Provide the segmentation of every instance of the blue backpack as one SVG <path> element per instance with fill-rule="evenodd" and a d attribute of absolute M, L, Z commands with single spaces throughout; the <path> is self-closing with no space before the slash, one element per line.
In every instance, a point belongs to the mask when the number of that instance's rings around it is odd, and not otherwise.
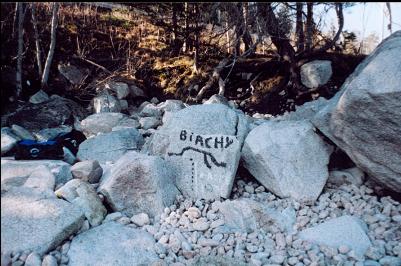
<path fill-rule="evenodd" d="M 77 154 L 79 146 L 86 139 L 85 135 L 81 132 L 74 129 L 68 133 L 62 133 L 54 138 L 47 141 L 22 140 L 17 143 L 15 153 L 15 160 L 28 160 L 49 159 L 56 160 L 64 158 L 64 154 L 63 147 L 67 148 L 75 155 Z"/>
<path fill-rule="evenodd" d="M 56 160 L 64 158 L 64 154 L 63 147 L 60 142 L 52 140 L 44 141 L 40 142 L 32 140 L 21 140 L 16 144 L 15 159 L 18 160 L 32 160 L 47 159 L 51 159 Z"/>

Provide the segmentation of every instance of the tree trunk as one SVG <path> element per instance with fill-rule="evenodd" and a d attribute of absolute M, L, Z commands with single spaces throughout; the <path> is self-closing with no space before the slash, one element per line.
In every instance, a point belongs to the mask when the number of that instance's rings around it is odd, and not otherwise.
<path fill-rule="evenodd" d="M 195 3 L 194 18 L 195 16 L 195 29 L 196 27 L 195 36 L 195 41 L 194 64 L 194 70 L 196 74 L 198 72 L 199 54 L 200 45 L 199 41 L 200 37 L 200 32 L 198 28 L 199 24 L 198 25 L 200 13 L 199 10 L 199 3 Z"/>
<path fill-rule="evenodd" d="M 296 65 L 295 51 L 290 43 L 289 39 L 282 35 L 280 31 L 279 23 L 274 13 L 271 3 L 264 3 L 259 5 L 264 16 L 266 19 L 266 23 L 265 27 L 274 45 L 275 45 L 282 60 L 289 62 L 290 68 L 290 80 L 288 88 L 293 94 L 297 94 L 299 89 L 302 87 L 299 80 L 299 72 L 297 64 Z"/>
<path fill-rule="evenodd" d="M 336 7 L 336 11 L 338 23 L 338 28 L 337 32 L 331 41 L 328 41 L 324 46 L 320 48 L 316 51 L 314 51 L 314 53 L 318 53 L 323 52 L 327 50 L 332 47 L 336 43 L 340 36 L 344 25 L 343 8 L 343 3 L 335 3 Z"/>
<path fill-rule="evenodd" d="M 227 53 L 230 54 L 231 52 L 231 48 L 230 50 L 231 46 L 230 41 L 231 41 L 230 37 L 229 28 L 228 18 L 228 14 L 226 14 L 226 24 L 225 22 L 226 28 L 226 35 L 227 49 Z"/>
<path fill-rule="evenodd" d="M 36 47 L 36 54 L 38 70 L 39 77 L 41 77 L 43 72 L 42 65 L 42 58 L 40 44 L 40 39 L 38 31 L 36 13 L 36 4 L 38 3 L 32 3 L 32 22 L 34 30 L 35 43 Z"/>
<path fill-rule="evenodd" d="M 24 31 L 23 27 L 24 19 L 25 14 L 24 9 L 25 4 L 20 2 L 17 4 L 18 18 L 18 35 L 17 56 L 17 60 L 16 81 L 16 98 L 18 99 L 22 91 L 22 60 L 23 54 L 22 56 L 23 50 L 23 37 Z"/>
<path fill-rule="evenodd" d="M 245 47 L 245 51 L 248 51 L 252 46 L 252 38 L 250 34 L 248 29 L 249 9 L 248 2 L 244 2 L 243 5 L 243 15 L 244 25 L 243 29 L 244 31 L 243 36 L 243 40 Z M 253 52 L 250 53 L 253 54 Z"/>
<path fill-rule="evenodd" d="M 235 44 L 235 50 L 236 56 L 240 56 L 241 52 L 240 49 L 241 41 L 243 34 L 244 29 L 244 25 L 242 13 L 242 4 L 241 2 L 237 4 L 235 8 L 237 8 L 235 11 L 237 12 L 238 16 L 236 16 L 237 18 L 237 22 L 235 26 L 236 39 Z M 235 14 L 231 14 L 234 15 L 235 17 Z"/>
<path fill-rule="evenodd" d="M 297 2 L 296 5 L 296 27 L 297 45 L 297 52 L 302 52 L 304 49 L 304 44 L 305 40 L 304 39 L 303 20 L 302 13 L 303 7 L 303 3 L 301 2 Z"/>
<path fill-rule="evenodd" d="M 172 24 L 173 30 L 172 28 L 173 36 L 173 56 L 175 56 L 179 54 L 179 46 L 178 41 L 179 43 L 178 36 L 178 32 L 177 13 L 177 4 L 179 3 L 172 3 Z"/>
<path fill-rule="evenodd" d="M 391 35 L 392 33 L 392 15 L 390 2 L 386 2 L 386 4 L 389 14 L 389 20 L 388 29 L 390 32 Z"/>
<path fill-rule="evenodd" d="M 306 51 L 310 51 L 312 46 L 313 30 L 313 4 L 312 2 L 308 2 L 307 5 L 307 9 L 306 28 L 305 49 Z"/>
<path fill-rule="evenodd" d="M 58 19 L 58 14 L 59 4 L 60 3 L 56 2 L 53 5 L 52 15 L 51 28 L 51 41 L 48 54 L 45 65 L 42 77 L 41 84 L 42 88 L 46 87 L 50 71 L 50 67 L 52 62 L 53 57 L 56 44 L 56 38 Z"/>
<path fill-rule="evenodd" d="M 188 12 L 189 12 L 188 6 L 188 2 L 184 2 L 184 20 L 185 36 L 183 48 L 183 53 L 186 53 L 189 49 L 189 16 Z"/>
<path fill-rule="evenodd" d="M 15 9 L 14 14 L 12 28 L 12 39 L 14 39 L 15 35 L 15 28 L 18 28 L 18 15 L 19 5 L 18 1 L 15 5 Z"/>

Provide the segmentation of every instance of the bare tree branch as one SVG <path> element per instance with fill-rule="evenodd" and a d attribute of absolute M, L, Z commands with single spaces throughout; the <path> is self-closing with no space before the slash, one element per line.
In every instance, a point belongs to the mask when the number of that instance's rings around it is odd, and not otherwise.
<path fill-rule="evenodd" d="M 47 84 L 48 79 L 51 65 L 53 57 L 56 44 L 56 38 L 58 19 L 58 11 L 60 3 L 56 2 L 53 5 L 52 13 L 51 30 L 51 41 L 48 54 L 45 65 L 42 77 L 41 84 L 42 88 L 43 88 L 48 85 Z"/>

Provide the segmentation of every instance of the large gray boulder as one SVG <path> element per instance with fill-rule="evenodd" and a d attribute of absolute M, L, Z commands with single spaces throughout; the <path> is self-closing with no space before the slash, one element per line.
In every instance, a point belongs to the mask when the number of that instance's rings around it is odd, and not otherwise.
<path fill-rule="evenodd" d="M 37 167 L 42 166 L 46 166 L 55 177 L 55 185 L 63 184 L 67 182 L 72 179 L 71 170 L 71 165 L 67 163 L 60 160 L 15 160 L 12 158 L 1 158 L 1 183 L 3 187 L 4 182 L 13 182 L 20 179 L 25 181 L 32 173 Z"/>
<path fill-rule="evenodd" d="M 312 121 L 312 120 L 316 114 L 320 111 L 327 105 L 329 100 L 328 100 L 323 97 L 319 97 L 318 99 L 308 102 L 307 102 L 300 106 L 295 106 L 296 110 L 295 111 L 283 114 L 284 115 L 274 117 L 272 120 L 276 121 L 287 120 L 291 120 L 295 121 L 304 120 Z"/>
<path fill-rule="evenodd" d="M 57 196 L 65 199 L 81 209 L 85 216 L 88 220 L 91 226 L 96 226 L 100 224 L 103 220 L 107 212 L 106 208 L 103 205 L 94 188 L 88 183 L 79 179 L 73 179 L 67 183 L 62 187 L 55 192 Z"/>
<path fill-rule="evenodd" d="M 202 104 L 222 104 L 228 106 L 229 106 L 228 101 L 224 96 L 217 94 L 212 95 L 208 100 L 207 100 Z"/>
<path fill-rule="evenodd" d="M 211 199 L 221 197 L 228 197 L 231 191 L 233 180 L 237 169 L 240 151 L 245 137 L 249 130 L 247 121 L 244 115 L 241 111 L 235 111 L 225 105 L 217 104 L 210 104 L 206 105 L 197 105 L 188 107 L 172 114 L 163 126 L 151 136 L 142 151 L 152 154 L 160 155 L 174 165 L 177 176 L 177 185 L 186 197 Z"/>
<path fill-rule="evenodd" d="M 346 246 L 355 251 L 356 256 L 362 257 L 366 251 L 371 245 L 369 238 L 366 233 L 367 227 L 362 220 L 352 216 L 347 215 L 332 219 L 316 226 L 304 230 L 299 233 L 299 238 L 313 243 L 338 248 L 341 246 Z"/>
<path fill-rule="evenodd" d="M 332 72 L 331 61 L 325 60 L 315 60 L 302 65 L 300 69 L 301 81 L 303 85 L 311 89 L 314 89 L 327 83 L 332 76 Z"/>
<path fill-rule="evenodd" d="M 101 163 L 105 163 L 106 161 L 110 161 L 114 162 L 118 159 L 129 150 L 139 150 L 142 146 L 144 141 L 142 136 L 137 129 L 133 128 L 126 128 L 117 131 L 113 131 L 108 133 L 100 134 L 95 137 L 89 138 L 80 144 L 77 156 L 80 160 L 96 160 Z"/>
<path fill-rule="evenodd" d="M 315 132 L 312 124 L 304 119 L 300 121 L 269 121 L 262 124 L 251 131 L 247 137 L 242 152 L 242 157 L 244 161 L 244 165 L 253 176 L 269 190 L 280 197 L 291 197 L 300 202 L 311 203 L 317 199 L 321 192 L 328 178 L 328 169 L 329 157 L 331 152 L 329 148 Z"/>
<path fill-rule="evenodd" d="M 250 199 L 244 199 L 231 200 L 227 200 L 219 204 L 217 204 L 218 212 L 221 213 L 224 221 L 224 232 L 238 232 L 238 231 L 251 233 L 251 232 L 262 229 L 268 230 L 273 223 L 283 231 L 289 233 L 293 233 L 293 226 L 296 221 L 296 215 L 295 211 L 291 206 L 281 211 L 266 207 L 266 205 Z"/>
<path fill-rule="evenodd" d="M 2 253 L 6 253 L 14 251 L 34 251 L 41 255 L 46 253 L 55 248 L 71 235 L 77 232 L 84 222 L 84 218 L 83 214 L 79 208 L 61 199 L 57 199 L 51 190 L 43 191 L 34 188 L 22 186 L 23 187 L 14 187 L 1 195 L 1 239 Z"/>
<path fill-rule="evenodd" d="M 108 112 L 119 112 L 121 111 L 121 107 L 119 102 L 114 96 L 110 94 L 106 91 L 103 91 L 97 96 L 92 99 L 94 111 L 95 113 Z"/>
<path fill-rule="evenodd" d="M 232 187 L 239 163 L 241 147 L 239 142 L 235 136 L 225 135 L 204 135 L 196 134 L 188 130 L 184 129 L 174 132 L 170 136 L 170 144 L 167 150 L 166 160 L 172 163 L 175 169 L 177 186 L 185 197 L 196 199 L 211 199 L 228 198 L 231 193 Z"/>
<path fill-rule="evenodd" d="M 152 103 L 149 103 L 140 108 L 139 116 L 144 117 L 154 117 L 152 116 L 158 117 L 162 115 L 162 109 L 157 106 L 156 105 Z"/>
<path fill-rule="evenodd" d="M 39 165 L 41 166 L 36 167 L 33 171 L 29 176 L 24 184 L 25 187 L 29 187 L 34 188 L 40 191 L 45 191 L 47 190 L 54 191 L 55 183 L 55 176 L 50 172 L 49 168 L 43 165 Z"/>
<path fill-rule="evenodd" d="M 130 126 L 134 128 L 139 127 L 139 123 L 135 120 L 130 118 L 126 115 L 121 113 L 111 112 L 105 112 L 101 113 L 93 114 L 89 116 L 82 120 L 80 126 L 85 135 L 89 136 L 96 135 L 99 133 L 106 133 L 111 132 L 114 127 L 125 125 L 123 126 Z"/>
<path fill-rule="evenodd" d="M 134 98 L 142 97 L 146 97 L 146 95 L 144 91 L 140 88 L 135 85 L 131 85 L 129 88 L 130 92 L 130 95 Z"/>
<path fill-rule="evenodd" d="M 5 171 L 4 172 L 2 168 L 2 173 L 5 173 L 1 180 L 1 193 L 4 193 L 15 187 L 21 187 L 21 186 L 33 188 L 39 191 L 43 191 L 47 192 L 49 191 L 53 192 L 55 185 L 55 176 L 50 172 L 49 168 L 43 165 L 39 165 L 32 169 L 28 175 L 17 175 L 10 178 Z"/>
<path fill-rule="evenodd" d="M 174 183 L 174 173 L 169 164 L 157 156 L 149 156 L 135 152 L 128 152 L 117 161 L 102 179 L 98 191 L 104 195 L 106 200 L 114 211 L 119 211 L 129 216 L 143 212 L 145 212 L 153 216 L 159 215 L 163 213 L 164 208 L 173 204 L 176 196 L 179 192 Z"/>
<path fill-rule="evenodd" d="M 39 91 L 30 97 L 29 102 L 33 104 L 38 104 L 47 101 L 49 98 L 48 94 L 42 90 L 39 90 Z"/>
<path fill-rule="evenodd" d="M 19 140 L 21 139 L 13 133 L 11 129 L 7 127 L 3 127 L 2 129 L 1 127 L 1 155 L 5 154 L 14 148 Z"/>
<path fill-rule="evenodd" d="M 60 135 L 60 134 L 64 134 L 68 133 L 72 131 L 72 127 L 70 126 L 62 125 L 58 127 L 49 128 L 45 128 L 38 130 L 33 131 L 33 134 L 38 141 L 46 141 L 54 138 Z"/>
<path fill-rule="evenodd" d="M 139 120 L 139 122 L 141 126 L 142 129 L 147 130 L 152 128 L 156 128 L 161 124 L 161 120 L 157 117 L 141 117 Z"/>
<path fill-rule="evenodd" d="M 128 227 L 115 222 L 108 222 L 87 231 L 74 238 L 67 254 L 69 258 L 69 266 L 94 265 L 114 266 L 135 265 L 150 265 L 159 259 L 154 249 L 155 242 L 152 236 L 145 231 Z"/>
<path fill-rule="evenodd" d="M 88 160 L 86 161 L 78 162 L 71 167 L 71 172 L 74 178 L 80 179 L 89 183 L 98 183 L 103 173 L 103 170 L 98 161 L 94 160 Z"/>
<path fill-rule="evenodd" d="M 181 100 L 177 100 L 169 99 L 164 102 L 159 103 L 157 106 L 159 108 L 164 112 L 176 112 L 180 110 L 185 108 L 185 106 Z"/>
<path fill-rule="evenodd" d="M 14 125 L 16 124 L 12 125 L 11 129 L 15 135 L 22 139 L 33 140 L 35 140 L 35 137 L 32 135 L 33 134 L 24 128 L 18 125 Z"/>
<path fill-rule="evenodd" d="M 130 90 L 127 84 L 122 82 L 107 82 L 109 83 L 105 84 L 105 88 L 106 88 L 110 89 L 116 93 L 117 97 L 119 100 L 124 99 L 129 95 L 130 91 Z"/>
<path fill-rule="evenodd" d="M 195 134 L 206 135 L 226 135 L 235 136 L 238 140 L 241 147 L 246 136 L 249 130 L 248 126 L 248 122 L 244 115 L 241 111 L 235 110 L 221 104 L 209 104 L 207 105 L 194 105 L 173 113 L 172 117 L 155 133 L 153 138 L 149 140 L 146 146 L 147 152 L 154 154 L 166 154 L 167 147 L 170 143 L 169 136 L 171 132 L 183 129 L 185 129 Z"/>
<path fill-rule="evenodd" d="M 61 125 L 73 125 L 76 119 L 80 120 L 87 116 L 88 112 L 81 106 L 72 100 L 61 97 L 57 95 L 52 95 L 49 100 L 38 104 L 27 104 L 8 118 L 8 125 L 16 124 L 23 127 L 31 132 L 40 130 L 44 128 L 50 128 L 57 127 Z"/>
<path fill-rule="evenodd" d="M 326 107 L 318 113 L 313 120 L 313 124 L 339 147 L 344 150 L 357 166 L 378 182 L 389 189 L 401 193 L 401 72 L 401 57 L 399 52 L 401 48 L 401 31 L 397 31 L 385 40 L 359 65 L 351 76 L 346 80 L 341 89 L 330 101 Z"/>
<path fill-rule="evenodd" d="M 65 64 L 60 64 L 58 65 L 58 69 L 61 75 L 65 77 L 68 81 L 75 85 L 78 85 L 83 83 L 90 71 L 87 69 L 81 69 L 69 63 Z"/>

